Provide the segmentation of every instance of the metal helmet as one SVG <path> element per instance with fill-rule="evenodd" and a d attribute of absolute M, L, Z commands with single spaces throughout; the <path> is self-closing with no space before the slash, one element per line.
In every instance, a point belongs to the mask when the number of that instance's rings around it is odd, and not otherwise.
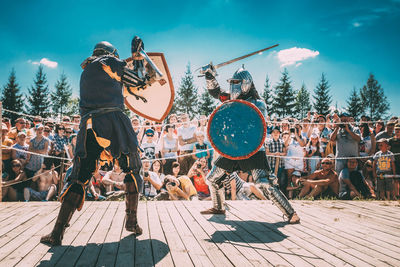
<path fill-rule="evenodd" d="M 248 71 L 243 68 L 245 67 L 241 67 L 234 73 L 232 78 L 227 80 L 230 85 L 230 99 L 236 99 L 240 96 L 246 95 L 249 92 L 253 85 L 253 81 L 252 77 Z"/>
<path fill-rule="evenodd" d="M 116 57 L 119 58 L 119 55 L 116 48 L 110 43 L 106 41 L 102 41 L 102 42 L 97 43 L 94 48 L 92 56 L 112 55 Z"/>

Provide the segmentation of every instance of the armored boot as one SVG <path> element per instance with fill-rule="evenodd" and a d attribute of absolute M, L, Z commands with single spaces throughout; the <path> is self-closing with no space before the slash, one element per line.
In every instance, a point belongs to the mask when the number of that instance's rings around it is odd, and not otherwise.
<path fill-rule="evenodd" d="M 65 230 L 65 228 L 69 226 L 69 222 L 71 219 L 73 214 L 78 207 L 82 203 L 83 196 L 77 193 L 73 192 L 67 192 L 63 200 L 56 222 L 54 227 L 51 233 L 42 237 L 40 240 L 41 243 L 47 244 L 53 246 L 57 246 L 61 245 L 61 241 L 62 241 Z"/>
<path fill-rule="evenodd" d="M 126 184 L 125 182 L 126 190 L 126 208 L 125 229 L 130 232 L 131 232 L 137 236 L 142 234 L 142 230 L 137 221 L 137 212 L 139 199 L 139 195 L 137 191 L 136 186 L 133 182 L 127 182 Z"/>

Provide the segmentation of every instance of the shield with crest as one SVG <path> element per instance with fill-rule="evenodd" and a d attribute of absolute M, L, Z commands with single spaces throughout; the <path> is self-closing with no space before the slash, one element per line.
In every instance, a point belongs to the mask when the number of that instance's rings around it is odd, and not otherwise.
<path fill-rule="evenodd" d="M 175 93 L 170 73 L 163 53 L 155 53 L 149 52 L 147 55 L 163 75 L 162 78 L 162 82 L 157 81 L 148 86 L 144 89 L 129 88 L 130 92 L 125 87 L 124 89 L 125 105 L 132 111 L 140 116 L 153 121 L 162 122 L 168 114 L 173 104 Z M 128 68 L 133 69 L 133 62 L 131 58 L 126 60 Z M 152 68 L 147 61 L 145 62 L 145 69 Z"/>
<path fill-rule="evenodd" d="M 258 108 L 253 104 L 247 101 L 241 100 L 231 100 L 225 102 L 215 109 L 210 117 L 207 130 L 209 139 L 212 146 L 216 151 L 224 157 L 234 160 L 246 159 L 254 155 L 263 146 L 266 135 L 266 123 L 264 117 Z"/>

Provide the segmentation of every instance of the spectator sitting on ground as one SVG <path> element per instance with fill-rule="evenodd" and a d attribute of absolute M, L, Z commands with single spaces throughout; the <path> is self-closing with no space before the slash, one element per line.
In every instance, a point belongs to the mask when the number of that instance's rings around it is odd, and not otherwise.
<path fill-rule="evenodd" d="M 371 160 L 367 160 L 364 165 L 363 168 L 362 173 L 365 180 L 368 184 L 370 188 L 376 189 L 376 181 L 374 177 L 373 170 L 373 163 Z"/>
<path fill-rule="evenodd" d="M 31 182 L 37 182 L 38 188 L 38 192 L 30 187 L 24 188 L 24 197 L 25 201 L 33 200 L 36 201 L 47 201 L 51 200 L 53 196 L 57 193 L 58 175 L 55 170 L 51 170 L 51 166 L 50 161 L 46 161 L 47 165 L 42 163 L 42 168 L 37 172 Z"/>
<path fill-rule="evenodd" d="M 150 171 L 150 161 L 147 157 L 142 157 L 142 173 L 141 171 L 143 178 L 143 191 L 142 193 L 144 197 L 148 198 L 152 198 L 156 196 L 158 191 L 160 190 L 162 186 L 162 182 L 158 174 L 152 171 Z"/>
<path fill-rule="evenodd" d="M 373 170 L 374 176 L 377 181 L 377 192 L 380 199 L 384 199 L 390 200 L 393 193 L 393 177 L 388 177 L 385 175 L 395 175 L 396 172 L 393 153 L 389 150 L 389 146 L 387 138 L 382 138 L 377 142 L 378 144 L 379 150 L 374 156 Z"/>
<path fill-rule="evenodd" d="M 172 176 L 175 176 L 173 177 L 178 178 L 179 176 L 180 170 L 180 166 L 179 162 L 173 162 L 172 165 Z"/>
<path fill-rule="evenodd" d="M 167 175 L 164 180 L 165 187 L 168 193 L 170 201 L 171 200 L 192 200 L 197 198 L 197 192 L 194 186 L 190 180 L 189 177 L 185 176 L 180 176 L 178 179 L 171 175 Z"/>
<path fill-rule="evenodd" d="M 365 180 L 361 172 L 357 169 L 358 163 L 356 158 L 352 158 L 347 160 L 347 167 L 342 170 L 339 176 L 340 189 L 339 190 L 339 198 L 343 200 L 350 200 L 356 197 L 363 198 L 375 198 L 375 195 L 373 189 L 369 187 L 368 183 Z"/>
<path fill-rule="evenodd" d="M 153 161 L 151 165 L 150 170 L 151 171 L 158 175 L 160 182 L 161 184 L 162 182 L 160 181 L 163 181 L 165 177 L 165 174 L 164 174 L 162 162 L 158 159 L 157 159 Z"/>
<path fill-rule="evenodd" d="M 8 177 L 2 182 L 2 199 L 5 200 L 12 201 L 23 200 L 23 191 L 25 183 L 26 178 L 26 174 L 23 170 L 21 162 L 17 159 L 11 162 L 12 172 L 8 173 Z M 2 174 L 6 174 L 5 172 Z"/>
<path fill-rule="evenodd" d="M 228 178 L 224 180 L 224 185 L 226 193 L 230 194 L 231 198 L 231 200 L 249 200 L 252 193 L 253 194 L 257 197 L 257 198 L 262 200 L 266 200 L 265 196 L 264 195 L 253 183 L 249 183 L 245 182 L 240 178 L 236 172 L 233 172 Z"/>
<path fill-rule="evenodd" d="M 106 190 L 106 194 L 114 191 L 124 191 L 125 189 L 124 182 L 123 182 L 126 175 L 120 167 L 117 161 L 114 165 L 112 170 L 107 172 L 104 176 L 101 182 L 104 186 Z"/>
<path fill-rule="evenodd" d="M 206 176 L 208 172 L 207 162 L 205 157 L 202 157 L 195 162 L 190 169 L 187 176 L 190 178 L 193 184 L 197 191 L 199 200 L 210 200 L 210 192 L 207 184 L 206 183 Z"/>
<path fill-rule="evenodd" d="M 322 169 L 318 170 L 311 174 L 305 177 L 300 178 L 299 181 L 303 186 L 299 194 L 299 198 L 305 197 L 307 195 L 308 198 L 314 198 L 319 195 L 325 192 L 329 188 L 332 194 L 337 197 L 339 192 L 339 185 L 338 178 L 336 173 L 333 169 L 333 164 L 332 160 L 328 158 L 324 158 L 321 163 Z"/>

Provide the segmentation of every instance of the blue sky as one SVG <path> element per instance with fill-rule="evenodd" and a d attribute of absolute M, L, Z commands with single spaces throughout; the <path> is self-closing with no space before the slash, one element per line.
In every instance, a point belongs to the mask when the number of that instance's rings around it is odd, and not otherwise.
<path fill-rule="evenodd" d="M 399 97 L 400 79 L 398 72 L 400 33 L 400 0 L 354 1 L 311 1 L 236 1 L 232 0 L 198 1 L 36 1 L 3 1 L 0 13 L 0 85 L 5 85 L 11 69 L 15 68 L 19 84 L 24 92 L 32 84 L 38 62 L 43 61 L 51 89 L 63 71 L 67 76 L 77 96 L 79 91 L 80 63 L 89 55 L 97 42 L 107 40 L 116 46 L 122 59 L 129 57 L 131 37 L 140 35 L 144 41 L 146 51 L 161 52 L 165 54 L 174 82 L 177 87 L 189 61 L 193 70 L 211 61 L 216 64 L 277 43 L 279 47 L 270 52 L 252 57 L 220 69 L 218 79 L 222 87 L 227 87 L 226 79 L 242 64 L 252 73 L 257 90 L 262 91 L 267 74 L 273 87 L 279 79 L 283 68 L 287 68 L 295 89 L 299 89 L 304 82 L 311 94 L 324 71 L 330 83 L 334 106 L 336 102 L 339 108 L 343 107 L 353 87 L 361 88 L 372 71 L 384 89 L 390 101 L 392 114 L 400 115 Z M 205 85 L 204 80 L 196 77 L 195 82 L 201 92 Z M 51 62 L 57 62 L 57 67 L 52 66 Z"/>

